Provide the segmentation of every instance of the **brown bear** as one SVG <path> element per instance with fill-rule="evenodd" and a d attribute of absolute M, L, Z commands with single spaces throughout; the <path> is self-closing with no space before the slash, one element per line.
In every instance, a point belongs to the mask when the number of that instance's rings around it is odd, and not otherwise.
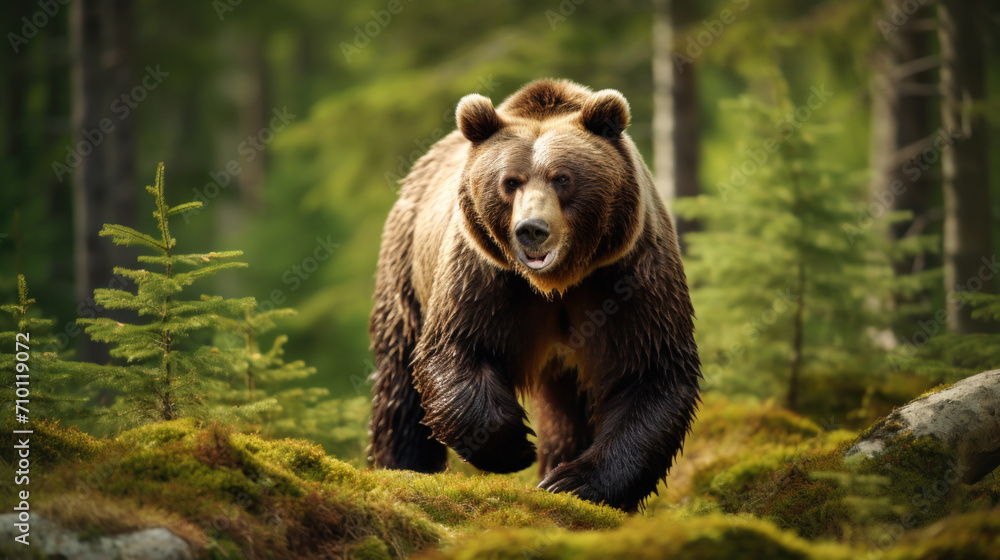
<path fill-rule="evenodd" d="M 456 113 L 458 130 L 441 139 L 413 166 L 389 215 L 382 240 L 370 332 L 376 358 L 370 456 L 376 466 L 434 472 L 446 468 L 446 445 L 480 470 L 504 473 L 525 469 L 537 456 L 520 398 L 531 396 L 543 489 L 571 492 L 591 501 L 635 512 L 667 473 L 688 432 L 699 401 L 700 364 L 693 334 L 693 313 L 672 220 L 654 188 L 652 176 L 626 130 L 630 120 L 629 104 L 617 90 L 594 91 L 569 81 L 543 80 L 529 83 L 495 108 L 489 99 L 474 93 L 460 100 Z"/>

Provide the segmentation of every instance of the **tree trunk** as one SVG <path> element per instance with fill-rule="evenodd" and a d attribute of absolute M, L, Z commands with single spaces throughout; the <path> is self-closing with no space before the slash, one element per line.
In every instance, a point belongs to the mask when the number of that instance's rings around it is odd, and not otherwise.
<path fill-rule="evenodd" d="M 102 78 L 100 69 L 101 39 L 98 2 L 94 0 L 77 0 L 71 4 L 70 40 L 72 61 L 72 124 L 74 132 L 74 149 L 82 157 L 73 172 L 74 230 L 74 241 L 76 296 L 78 302 L 92 301 L 92 291 L 97 284 L 98 270 L 108 270 L 107 253 L 99 251 L 98 231 L 100 224 L 99 210 L 105 201 L 102 195 L 107 187 L 103 183 L 106 174 L 103 159 L 93 152 L 98 149 L 82 137 L 81 130 L 98 130 L 102 116 Z M 97 361 L 107 352 L 85 337 L 80 337 L 78 353 L 81 360 Z M 85 158 L 80 146 L 90 146 Z"/>
<path fill-rule="evenodd" d="M 970 0 L 940 0 L 938 12 L 940 21 L 939 34 L 942 60 L 941 79 L 944 97 L 942 104 L 942 127 L 954 144 L 942 150 L 942 165 L 945 215 L 943 249 L 946 294 L 963 290 L 992 292 L 992 281 L 979 275 L 983 260 L 993 258 L 988 171 L 989 163 L 988 127 L 984 115 L 986 96 L 984 43 L 977 27 L 978 19 L 985 13 L 982 2 Z M 948 327 L 954 332 L 963 333 L 982 332 L 988 329 L 983 322 L 972 319 L 970 306 L 947 297 Z"/>
<path fill-rule="evenodd" d="M 653 70 L 654 92 L 653 152 L 656 187 L 669 211 L 675 198 L 700 195 L 699 169 L 700 161 L 700 124 L 697 91 L 697 75 L 695 62 L 674 57 L 674 29 L 692 19 L 691 7 L 666 0 L 653 0 Z M 685 246 L 683 235 L 700 227 L 695 220 L 678 219 L 675 215 L 675 227 L 683 250 Z"/>
<path fill-rule="evenodd" d="M 797 297 L 795 303 L 795 310 L 793 318 L 793 334 L 790 363 L 789 387 L 787 398 L 787 408 L 793 411 L 797 410 L 798 399 L 802 360 L 804 325 L 805 288 L 806 276 L 804 255 L 800 255 L 797 270 Z"/>
<path fill-rule="evenodd" d="M 74 240 L 76 298 L 79 304 L 92 308 L 93 289 L 108 286 L 114 265 L 123 263 L 131 251 L 113 246 L 97 235 L 103 224 L 110 222 L 135 225 L 134 135 L 132 125 L 134 114 L 122 119 L 110 112 L 112 99 L 130 93 L 133 85 L 127 62 L 131 51 L 132 15 L 131 4 L 124 0 L 78 0 L 71 4 L 70 28 L 72 95 L 73 149 L 78 155 L 79 162 L 73 170 Z M 78 351 L 81 360 L 99 362 L 107 361 L 107 347 L 80 336 Z"/>
<path fill-rule="evenodd" d="M 136 153 L 135 110 L 127 118 L 112 117 L 116 128 L 108 137 L 106 157 L 110 203 L 105 209 L 103 221 L 134 226 L 137 213 L 137 188 L 135 167 Z M 103 62 L 106 75 L 105 109 L 111 106 L 112 100 L 131 91 L 138 84 L 134 78 L 132 56 L 134 49 L 133 29 L 134 25 L 134 2 L 130 0 L 102 0 L 101 7 L 104 37 Z M 134 251 L 116 247 L 112 254 L 117 265 L 123 264 L 124 260 L 134 256 Z M 102 272 L 106 278 L 112 273 L 109 269 Z"/>
<path fill-rule="evenodd" d="M 909 211 L 913 215 L 908 219 L 889 224 L 886 233 L 891 242 L 927 233 L 927 227 L 940 216 L 940 208 L 931 209 L 931 172 L 911 173 L 921 168 L 913 158 L 921 156 L 929 138 L 937 137 L 929 121 L 932 111 L 930 96 L 919 91 L 932 86 L 936 92 L 937 75 L 931 72 L 940 66 L 939 57 L 929 55 L 930 31 L 923 24 L 931 13 L 929 8 L 922 8 L 899 26 L 882 32 L 885 43 L 872 51 L 870 89 L 871 100 L 870 149 L 870 220 L 877 221 L 896 211 Z M 923 301 L 930 308 L 928 289 L 909 295 L 897 293 L 887 300 L 872 294 L 866 303 L 873 313 L 890 316 L 905 306 Z M 922 253 L 897 258 L 891 263 L 896 276 L 915 274 L 937 265 L 930 254 Z M 871 332 L 870 336 L 879 347 L 890 350 L 898 344 L 898 338 L 891 328 Z M 883 0 L 883 10 L 880 21 L 891 21 L 898 8 L 895 0 Z"/>
<path fill-rule="evenodd" d="M 674 107 L 674 161 L 675 197 L 696 197 L 701 193 L 699 173 L 700 161 L 700 121 L 697 82 L 697 64 L 675 65 L 673 101 Z M 675 224 L 682 250 L 685 248 L 684 235 L 700 229 L 700 224 L 695 220 L 677 218 Z"/>
<path fill-rule="evenodd" d="M 674 127 L 674 96 L 673 29 L 670 0 L 653 0 L 653 50 L 652 59 L 654 107 L 653 124 L 653 157 L 656 188 L 669 211 L 676 194 Z"/>
<path fill-rule="evenodd" d="M 944 443 L 954 454 L 963 482 L 969 484 L 977 482 L 1000 465 L 1000 370 L 993 370 L 964 379 L 946 389 L 915 400 L 897 409 L 874 426 L 866 435 L 847 451 L 846 456 L 861 453 L 869 457 L 880 455 L 898 438 L 911 435 L 915 437 L 932 437 Z"/>
<path fill-rule="evenodd" d="M 18 42 L 16 47 L 9 45 L 0 57 L 4 74 L 6 91 L 3 98 L 6 103 L 3 109 L 5 114 L 2 122 L 3 152 L 7 161 L 21 173 L 27 174 L 25 169 L 30 159 L 25 155 L 29 147 L 25 137 L 27 113 L 26 104 L 31 82 L 29 78 L 32 59 L 27 51 L 32 44 L 25 45 Z M 22 15 L 30 13 L 34 6 L 23 0 L 4 3 L 3 16 L 5 22 L 19 22 Z M 16 34 L 20 34 L 20 23 L 13 28 L 17 29 Z"/>
<path fill-rule="evenodd" d="M 240 138 L 257 137 L 268 124 L 266 110 L 266 63 L 263 46 L 260 38 L 249 38 L 243 43 L 242 58 L 245 71 L 245 86 L 240 93 L 238 102 L 241 134 Z M 237 181 L 242 207 L 255 212 L 263 208 L 264 164 L 267 148 L 256 154 L 252 160 L 238 153 L 242 170 Z"/>
<path fill-rule="evenodd" d="M 904 173 L 904 168 L 934 137 L 930 122 L 931 98 L 921 91 L 933 84 L 926 79 L 930 71 L 940 66 L 939 59 L 929 53 L 929 31 L 919 28 L 920 18 L 926 15 L 927 10 L 920 10 L 902 25 L 885 36 L 886 45 L 874 52 L 872 62 L 873 74 L 870 86 L 872 101 L 870 162 L 872 170 L 871 192 L 873 201 L 881 212 L 908 210 L 913 214 L 912 218 L 891 225 L 888 234 L 894 240 L 923 233 L 930 209 L 931 180 L 928 173 Z M 923 255 L 895 262 L 895 272 L 899 275 L 917 272 L 926 265 Z M 897 3 L 893 0 L 883 0 L 885 18 L 889 19 Z"/>

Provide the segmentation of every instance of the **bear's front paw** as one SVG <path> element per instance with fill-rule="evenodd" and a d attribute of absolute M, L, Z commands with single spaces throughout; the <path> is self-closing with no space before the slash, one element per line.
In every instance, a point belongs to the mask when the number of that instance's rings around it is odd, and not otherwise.
<path fill-rule="evenodd" d="M 640 503 L 646 494 L 629 488 L 627 481 L 627 474 L 602 467 L 591 460 L 581 457 L 573 461 L 562 463 L 555 468 L 539 483 L 538 488 L 554 492 L 564 492 L 571 493 L 585 500 L 598 504 L 602 503 L 629 512 L 636 512 Z"/>
<path fill-rule="evenodd" d="M 509 426 L 491 430 L 481 428 L 463 438 L 452 447 L 460 457 L 480 470 L 497 473 L 508 473 L 520 471 L 530 466 L 536 459 L 535 445 L 527 440 L 530 430 L 519 421 L 519 426 Z"/>

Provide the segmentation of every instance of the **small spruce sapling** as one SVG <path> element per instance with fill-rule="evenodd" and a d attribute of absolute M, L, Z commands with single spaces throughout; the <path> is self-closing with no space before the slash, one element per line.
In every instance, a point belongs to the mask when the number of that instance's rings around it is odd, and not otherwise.
<path fill-rule="evenodd" d="M 260 411 L 267 414 L 262 420 L 271 420 L 285 412 L 301 407 L 304 403 L 299 399 L 289 402 L 288 391 L 278 390 L 283 384 L 307 378 L 315 373 L 316 369 L 307 365 L 301 360 L 284 362 L 284 345 L 289 338 L 285 335 L 277 336 L 267 351 L 263 352 L 260 347 L 260 336 L 276 327 L 275 319 L 295 315 L 294 309 L 277 309 L 261 312 L 247 308 L 241 318 L 221 318 L 219 327 L 229 341 L 220 341 L 219 347 L 230 347 L 238 358 L 230 364 L 228 390 L 221 394 L 220 401 L 230 406 L 244 406 L 254 403 L 268 409 Z M 329 393 L 325 390 L 316 388 L 309 391 L 318 391 L 323 397 Z"/>
<path fill-rule="evenodd" d="M 343 460 L 353 460 L 359 464 L 363 463 L 364 451 L 367 441 L 367 420 L 370 415 L 370 402 L 366 396 L 347 398 L 331 398 L 328 389 L 320 387 L 304 387 L 298 382 L 314 374 L 317 370 L 300 360 L 289 362 L 284 361 L 284 346 L 288 336 L 278 335 L 265 352 L 261 347 L 261 337 L 275 327 L 275 321 L 296 314 L 293 309 L 278 309 L 261 312 L 248 309 L 240 319 L 227 318 L 220 321 L 219 347 L 242 351 L 232 355 L 240 358 L 230 363 L 230 377 L 228 388 L 222 391 L 219 404 L 230 407 L 257 406 L 259 417 L 247 419 L 261 422 L 261 432 L 273 437 L 288 437 L 305 438 L 321 444 L 327 452 Z"/>
<path fill-rule="evenodd" d="M 27 406 L 31 420 L 62 418 L 85 415 L 83 399 L 68 392 L 67 386 L 80 380 L 81 370 L 75 362 L 67 362 L 60 359 L 59 352 L 60 346 L 51 332 L 52 320 L 33 317 L 29 313 L 36 299 L 29 297 L 26 281 L 24 275 L 18 275 L 18 303 L 0 306 L 0 311 L 11 314 L 14 324 L 14 330 L 0 332 L 0 408 L 12 408 L 18 399 L 17 390 L 21 386 L 28 394 L 21 406 Z M 21 332 L 28 338 L 19 340 L 27 344 L 28 360 L 18 360 L 16 343 Z"/>
<path fill-rule="evenodd" d="M 227 298 L 207 295 L 195 300 L 183 299 L 183 290 L 198 281 L 226 270 L 246 267 L 246 263 L 229 260 L 242 255 L 241 251 L 177 254 L 174 249 L 176 242 L 169 230 L 169 218 L 201 207 L 201 202 L 190 202 L 172 207 L 167 205 L 164 195 L 164 167 L 161 162 L 157 169 L 155 186 L 145 188 L 155 200 L 156 237 L 122 225 L 105 224 L 99 235 L 111 237 L 114 244 L 141 247 L 152 253 L 138 257 L 139 263 L 149 268 L 134 269 L 115 267 L 114 274 L 131 279 L 137 287 L 136 293 L 118 289 L 95 289 L 95 302 L 108 309 L 125 309 L 137 312 L 139 319 L 136 324 L 122 323 L 106 317 L 77 319 L 93 339 L 112 345 L 109 355 L 126 361 L 125 365 L 94 366 L 90 369 L 98 384 L 119 391 L 122 402 L 116 412 L 134 422 L 169 420 L 188 415 L 201 416 L 210 411 L 196 405 L 211 401 L 221 388 L 230 365 L 240 357 L 236 353 L 197 342 L 195 335 L 219 326 L 225 318 L 238 317 L 255 307 L 255 298 Z M 245 413 L 252 414 L 253 410 L 214 409 L 211 414 Z"/>

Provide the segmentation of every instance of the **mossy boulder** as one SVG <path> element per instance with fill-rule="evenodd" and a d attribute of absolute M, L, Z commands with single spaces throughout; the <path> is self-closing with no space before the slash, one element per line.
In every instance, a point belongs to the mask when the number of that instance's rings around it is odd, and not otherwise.
<path fill-rule="evenodd" d="M 859 454 L 871 458 L 881 455 L 898 438 L 934 439 L 948 449 L 952 459 L 959 470 L 961 482 L 975 483 L 1000 465 L 1000 370 L 993 370 L 969 377 L 951 385 L 925 394 L 893 412 L 867 430 L 847 452 L 849 456 Z"/>

